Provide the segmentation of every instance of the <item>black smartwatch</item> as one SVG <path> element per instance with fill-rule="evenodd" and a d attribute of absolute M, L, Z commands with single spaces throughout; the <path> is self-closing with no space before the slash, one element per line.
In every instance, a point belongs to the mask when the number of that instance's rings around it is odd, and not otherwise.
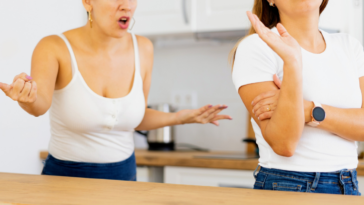
<path fill-rule="evenodd" d="M 316 127 L 323 121 L 324 121 L 326 117 L 326 113 L 321 104 L 316 102 L 312 102 L 314 103 L 314 107 L 311 114 L 312 120 L 312 121 L 308 123 L 309 126 Z"/>

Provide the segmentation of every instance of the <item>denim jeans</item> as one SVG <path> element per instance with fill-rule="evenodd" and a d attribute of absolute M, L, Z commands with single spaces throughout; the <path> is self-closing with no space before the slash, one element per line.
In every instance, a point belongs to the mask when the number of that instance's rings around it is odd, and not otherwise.
<path fill-rule="evenodd" d="M 42 174 L 43 175 L 64 176 L 69 177 L 93 178 L 98 179 L 121 180 L 128 181 L 136 181 L 136 166 L 135 155 L 133 154 L 127 159 L 123 161 L 114 163 L 87 163 L 67 161 L 60 160 L 55 158 L 50 154 L 49 154 L 47 159 L 46 159 Z"/>
<path fill-rule="evenodd" d="M 356 170 L 341 170 L 341 171 L 325 173 L 321 172 L 301 172 L 287 171 L 275 169 L 270 169 L 258 166 L 257 169 L 260 167 L 258 174 L 256 174 L 257 170 L 253 173 L 256 180 L 254 185 L 254 189 L 269 190 L 280 191 L 301 192 L 316 193 L 331 194 L 352 195 L 356 195 L 360 196 L 361 194 L 358 189 L 357 173 Z"/>

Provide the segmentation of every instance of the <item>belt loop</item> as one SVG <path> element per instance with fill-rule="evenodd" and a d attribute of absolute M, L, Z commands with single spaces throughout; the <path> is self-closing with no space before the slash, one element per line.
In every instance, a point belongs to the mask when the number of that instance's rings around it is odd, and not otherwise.
<path fill-rule="evenodd" d="M 315 191 L 316 187 L 317 188 L 320 177 L 320 172 L 316 172 L 316 175 L 311 188 L 311 191 Z"/>
<path fill-rule="evenodd" d="M 259 172 L 261 167 L 259 166 L 261 165 L 258 165 L 253 173 L 254 178 L 256 179 L 257 175 L 256 176 L 257 170 L 259 174 Z"/>
<path fill-rule="evenodd" d="M 343 180 L 343 175 L 345 171 L 348 171 L 345 169 L 340 171 L 339 179 L 341 186 L 342 184 L 343 191 L 343 195 L 346 195 L 345 184 Z"/>
<path fill-rule="evenodd" d="M 355 191 L 356 190 L 358 189 L 356 182 L 356 175 L 352 172 L 355 172 L 355 170 L 350 170 L 350 172 L 352 183 Z"/>

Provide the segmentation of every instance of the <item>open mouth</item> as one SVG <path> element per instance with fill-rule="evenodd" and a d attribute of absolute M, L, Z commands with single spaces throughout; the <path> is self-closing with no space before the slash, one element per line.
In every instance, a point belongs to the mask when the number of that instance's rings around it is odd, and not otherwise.
<path fill-rule="evenodd" d="M 120 18 L 118 22 L 119 22 L 119 25 L 123 28 L 129 27 L 128 26 L 130 18 L 131 17 L 124 16 Z"/>

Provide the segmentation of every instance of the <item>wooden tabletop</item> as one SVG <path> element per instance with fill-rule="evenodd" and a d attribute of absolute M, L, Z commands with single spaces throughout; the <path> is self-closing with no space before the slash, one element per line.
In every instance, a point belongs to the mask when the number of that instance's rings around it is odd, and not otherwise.
<path fill-rule="evenodd" d="M 62 205 L 89 205 L 93 204 L 102 205 L 124 204 L 133 205 L 196 205 L 207 204 L 211 205 L 220 204 L 239 205 L 246 204 L 261 205 L 265 204 L 276 205 L 320 205 L 324 204 L 337 205 L 349 204 L 352 205 L 363 205 L 364 201 L 363 197 L 350 196 L 314 194 L 287 192 L 266 191 L 232 188 L 222 188 L 179 185 L 136 182 L 128 182 L 108 180 L 103 180 L 75 178 L 34 175 L 28 175 L 0 173 L 0 204 L 3 205 Z"/>
<path fill-rule="evenodd" d="M 176 166 L 185 167 L 208 168 L 224 169 L 243 170 L 255 170 L 258 164 L 258 160 L 256 159 L 241 160 L 233 159 L 220 159 L 200 158 L 197 156 L 207 156 L 225 154 L 238 154 L 240 153 L 222 152 L 196 152 L 186 151 L 164 152 L 159 152 L 143 150 L 136 150 L 135 153 L 136 158 L 136 162 L 138 166 Z M 357 170 L 359 176 L 364 176 L 364 161 L 360 161 Z M 45 160 L 49 153 L 45 151 L 40 153 L 40 158 Z"/>

